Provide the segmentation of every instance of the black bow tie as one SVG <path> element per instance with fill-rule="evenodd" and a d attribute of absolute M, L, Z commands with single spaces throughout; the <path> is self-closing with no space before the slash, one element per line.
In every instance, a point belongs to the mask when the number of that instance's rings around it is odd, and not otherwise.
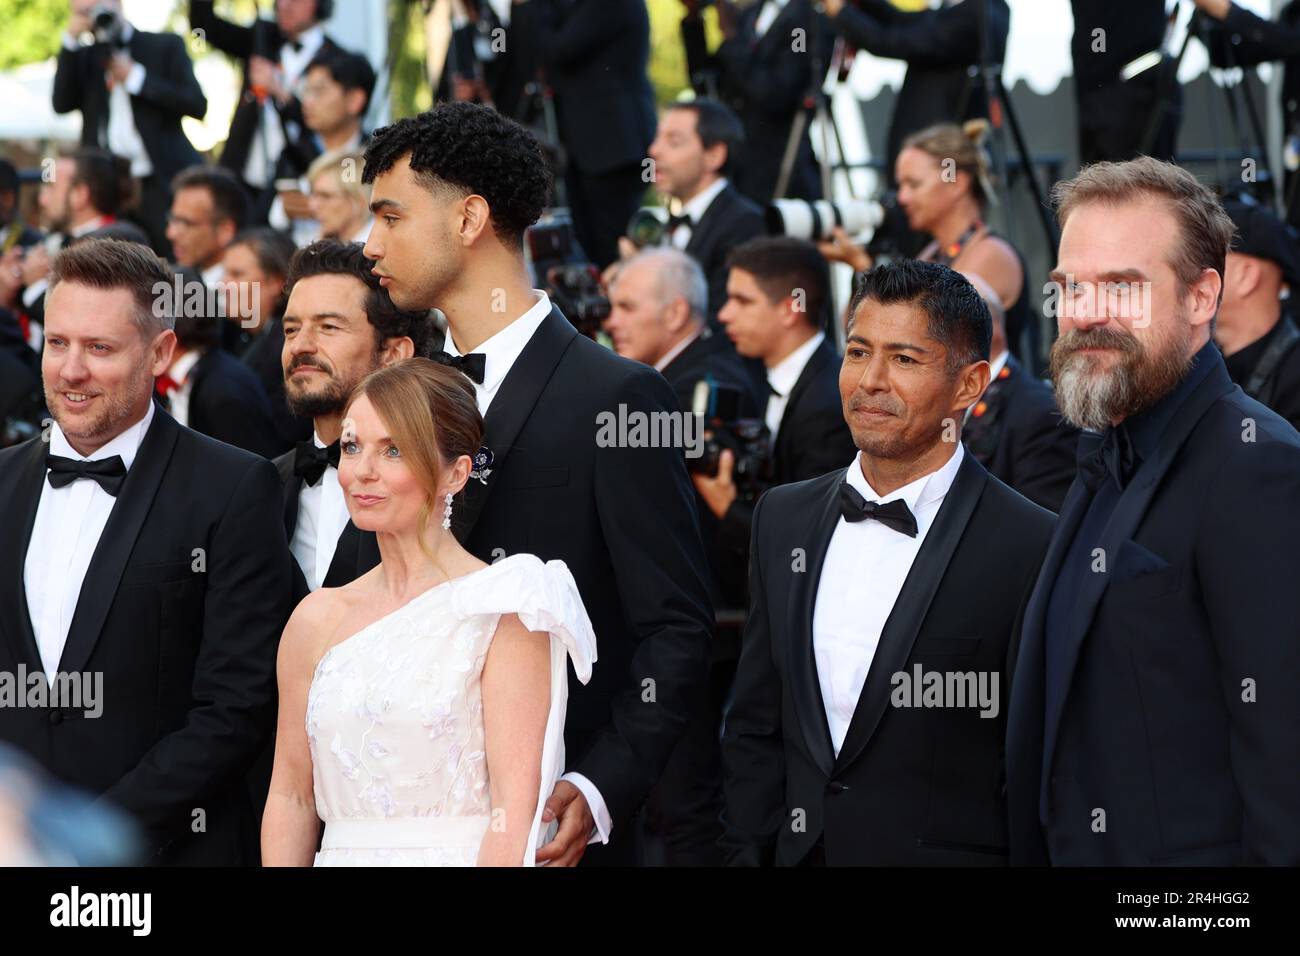
<path fill-rule="evenodd" d="M 340 442 L 336 441 L 324 448 L 318 446 L 311 440 L 296 443 L 294 460 L 294 475 L 304 479 L 308 485 L 314 486 L 319 482 L 327 467 L 331 465 L 337 468 L 340 456 Z"/>
<path fill-rule="evenodd" d="M 292 49 L 296 53 L 301 52 L 303 45 L 301 42 L 295 41 L 286 41 L 285 45 Z"/>
<path fill-rule="evenodd" d="M 1122 426 L 1108 428 L 1104 434 L 1085 432 L 1080 435 L 1077 456 L 1078 474 L 1090 491 L 1094 492 L 1100 487 L 1108 473 L 1113 477 L 1121 490 L 1126 487 L 1137 467 L 1137 456 L 1128 430 Z"/>
<path fill-rule="evenodd" d="M 871 518 L 893 529 L 910 537 L 916 537 L 918 533 L 917 521 L 904 500 L 899 499 L 883 504 L 866 500 L 855 488 L 845 482 L 840 485 L 840 504 L 841 512 L 846 521 L 856 522 Z"/>
<path fill-rule="evenodd" d="M 103 490 L 114 497 L 118 494 L 127 471 L 120 455 L 93 461 L 78 460 L 47 454 L 46 465 L 49 470 L 47 476 L 50 486 L 54 488 L 62 488 L 80 479 L 90 479 L 98 483 Z"/>
<path fill-rule="evenodd" d="M 462 356 L 454 356 L 444 351 L 435 353 L 429 357 L 434 361 L 458 369 L 476 383 L 481 385 L 484 381 L 486 357 L 483 353 L 472 353 Z"/>
<path fill-rule="evenodd" d="M 670 215 L 667 222 L 667 231 L 670 235 L 680 226 L 693 227 L 693 221 L 690 215 Z"/>

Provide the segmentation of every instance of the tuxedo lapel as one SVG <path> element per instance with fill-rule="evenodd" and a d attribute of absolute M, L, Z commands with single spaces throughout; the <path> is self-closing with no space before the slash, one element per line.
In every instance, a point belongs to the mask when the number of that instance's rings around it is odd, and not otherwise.
<path fill-rule="evenodd" d="M 818 587 L 828 548 L 841 514 L 839 506 L 839 489 L 847 469 L 839 469 L 837 480 L 830 483 L 814 517 L 806 557 L 806 570 L 793 576 L 788 606 L 789 614 L 786 631 L 789 636 L 788 658 L 791 692 L 808 752 L 825 775 L 830 776 L 835 759 L 823 697 L 817 676 L 813 635 L 813 618 Z"/>
<path fill-rule="evenodd" d="M 126 476 L 89 565 L 70 626 L 59 669 L 67 673 L 83 670 L 98 639 L 136 540 L 158 492 L 181 428 L 169 415 L 155 409 L 153 418 L 133 464 Z"/>
<path fill-rule="evenodd" d="M 692 227 L 691 236 L 684 251 L 700 261 L 708 260 L 708 251 L 712 249 L 715 242 L 715 236 L 721 228 L 733 199 L 731 192 L 735 187 L 729 184 L 720 191 L 701 216 L 699 223 Z"/>
<path fill-rule="evenodd" d="M 328 587 L 339 587 L 352 582 L 379 563 L 377 544 L 374 534 L 363 533 L 349 520 L 340 534 L 331 562 L 321 586 Z"/>
<path fill-rule="evenodd" d="M 790 440 L 790 429 L 785 426 L 795 417 L 799 403 L 818 375 L 822 374 L 823 366 L 833 356 L 832 347 L 827 339 L 823 341 L 809 358 L 789 394 L 786 405 L 783 411 L 777 433 L 773 438 L 773 449 Z"/>
<path fill-rule="evenodd" d="M 917 555 L 882 630 L 879 643 L 835 765 L 837 771 L 851 764 L 870 740 L 879 724 L 891 693 L 893 675 L 903 670 L 951 560 L 988 481 L 988 472 L 972 455 L 966 454 Z"/>
<path fill-rule="evenodd" d="M 545 387 L 563 355 L 578 333 L 558 309 L 553 307 L 531 338 L 506 376 L 492 401 L 485 419 L 484 443 L 493 455 L 492 474 L 485 483 L 471 477 L 466 486 L 464 505 L 453 511 L 453 531 L 462 543 L 468 540 L 496 483 L 493 477 L 499 474 Z"/>
<path fill-rule="evenodd" d="M 299 497 L 302 487 L 303 480 L 293 473 L 295 452 L 291 451 L 273 460 L 281 480 L 283 495 L 283 511 L 287 541 L 291 543 L 296 529 Z"/>
<path fill-rule="evenodd" d="M 24 566 L 46 473 L 47 442 L 33 439 L 15 462 L 9 493 L 5 501 L 6 511 L 13 523 L 0 538 L 0 607 L 8 610 L 0 616 L 0 624 L 10 645 L 14 662 L 24 662 L 32 669 L 43 669 L 26 600 Z"/>

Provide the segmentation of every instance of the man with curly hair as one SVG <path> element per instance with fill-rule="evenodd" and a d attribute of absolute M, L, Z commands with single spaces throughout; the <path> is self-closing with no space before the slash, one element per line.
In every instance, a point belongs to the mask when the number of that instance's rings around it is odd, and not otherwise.
<path fill-rule="evenodd" d="M 520 551 L 566 562 L 575 577 L 599 641 L 599 663 L 586 686 L 571 680 L 565 739 L 568 769 L 547 802 L 545 821 L 559 820 L 558 833 L 538 851 L 538 862 L 626 864 L 633 861 L 633 819 L 687 725 L 694 698 L 704 693 L 712 632 L 707 573 L 692 490 L 679 442 L 635 441 L 635 430 L 612 442 L 600 424 L 611 416 L 651 422 L 671 421 L 679 413 L 673 391 L 657 371 L 613 354 L 577 332 L 543 292 L 532 289 L 523 254 L 523 232 L 540 217 L 551 185 L 539 144 L 524 128 L 484 106 L 454 102 L 376 131 L 366 154 L 364 179 L 371 183 L 375 223 L 364 250 L 395 304 L 402 309 L 438 308 L 448 321 L 441 360 L 461 367 L 474 381 L 487 431 L 477 473 L 452 517 L 453 530 L 468 550 L 486 562 Z"/>

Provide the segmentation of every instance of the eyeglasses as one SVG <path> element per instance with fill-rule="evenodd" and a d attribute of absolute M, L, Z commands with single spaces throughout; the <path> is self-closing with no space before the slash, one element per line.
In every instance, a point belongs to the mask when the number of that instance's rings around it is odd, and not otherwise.
<path fill-rule="evenodd" d="M 168 212 L 166 220 L 169 225 L 174 224 L 178 225 L 187 229 L 193 229 L 201 227 L 210 227 L 214 225 L 213 220 L 203 221 L 198 221 L 186 218 L 174 213 Z"/>

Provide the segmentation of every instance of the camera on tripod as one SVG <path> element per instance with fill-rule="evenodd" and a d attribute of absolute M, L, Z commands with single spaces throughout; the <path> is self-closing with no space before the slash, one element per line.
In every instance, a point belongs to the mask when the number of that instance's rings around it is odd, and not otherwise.
<path fill-rule="evenodd" d="M 599 270 L 581 254 L 573 234 L 572 223 L 567 214 L 556 212 L 544 217 L 525 232 L 526 258 L 538 287 L 543 289 L 580 333 L 594 339 L 602 324 L 611 313 L 611 304 L 602 289 Z"/>
<path fill-rule="evenodd" d="M 125 49 L 127 45 L 125 37 L 125 21 L 115 8 L 107 4 L 99 4 L 92 8 L 89 14 L 91 29 L 97 43 L 104 44 L 115 50 Z"/>
<path fill-rule="evenodd" d="M 739 411 L 743 405 L 744 394 L 740 388 L 704 378 L 695 385 L 691 410 L 704 422 L 704 438 L 701 456 L 686 459 L 688 472 L 713 477 L 718 474 L 721 452 L 729 449 L 734 455 L 733 480 L 740 500 L 751 503 L 772 484 L 773 470 L 770 432 L 762 419 L 740 417 Z"/>

